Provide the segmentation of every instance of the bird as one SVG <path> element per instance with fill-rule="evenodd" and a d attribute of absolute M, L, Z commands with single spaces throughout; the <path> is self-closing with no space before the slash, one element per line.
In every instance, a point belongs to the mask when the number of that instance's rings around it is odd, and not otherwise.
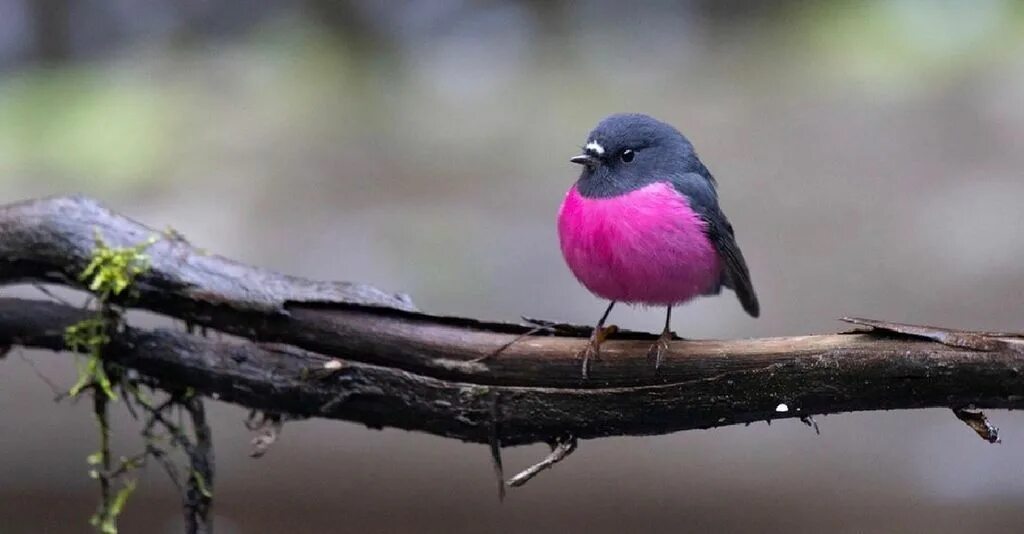
<path fill-rule="evenodd" d="M 604 324 L 616 303 L 666 308 L 664 329 L 648 352 L 657 373 L 672 338 L 670 326 L 672 308 L 704 295 L 718 295 L 723 287 L 733 290 L 746 313 L 757 318 L 761 309 L 744 256 L 737 243 L 732 226 L 719 205 L 716 179 L 701 161 L 690 141 L 674 126 L 640 113 L 616 113 L 601 120 L 588 136 L 580 154 L 569 160 L 582 166 L 581 174 L 565 195 L 556 220 L 561 252 L 573 276 L 591 293 L 609 302 L 584 348 L 576 356 L 582 360 L 582 378 L 588 379 L 591 361 L 598 358 L 601 344 L 618 329 Z"/>

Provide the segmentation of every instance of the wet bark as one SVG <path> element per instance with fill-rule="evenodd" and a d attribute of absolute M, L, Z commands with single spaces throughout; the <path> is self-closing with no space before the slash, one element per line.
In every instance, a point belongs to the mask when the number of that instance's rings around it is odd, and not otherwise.
<path fill-rule="evenodd" d="M 190 387 L 199 393 L 251 408 L 298 417 L 326 417 L 360 422 L 369 426 L 403 428 L 474 442 L 509 445 L 619 435 L 657 434 L 765 420 L 852 411 L 937 407 L 1024 408 L 1024 338 L 1017 334 L 970 332 L 854 319 L 858 332 L 779 338 L 674 342 L 657 373 L 646 354 L 655 336 L 627 331 L 608 343 L 585 381 L 575 356 L 589 331 L 572 325 L 553 325 L 509 345 L 532 326 L 426 314 L 416 309 L 408 298 L 359 284 L 314 281 L 277 274 L 204 252 L 174 233 L 157 231 L 114 213 L 85 197 L 45 199 L 0 207 L 0 285 L 37 281 L 81 287 L 78 275 L 90 259 L 98 234 L 110 246 L 134 246 L 155 235 L 160 239 L 146 250 L 151 268 L 137 280 L 124 305 L 149 310 L 239 337 L 228 340 L 213 339 L 175 329 L 144 329 L 127 326 L 115 334 L 103 356 L 173 388 Z M 63 329 L 88 313 L 61 303 L 0 297 L 0 347 L 15 345 L 64 351 Z"/>

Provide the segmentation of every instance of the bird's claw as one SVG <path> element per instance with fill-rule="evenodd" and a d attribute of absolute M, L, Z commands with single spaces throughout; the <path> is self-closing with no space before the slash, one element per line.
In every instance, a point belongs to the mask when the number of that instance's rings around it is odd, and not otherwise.
<path fill-rule="evenodd" d="M 591 360 L 596 360 L 599 354 L 599 345 L 594 343 L 592 339 L 587 344 L 584 349 L 577 353 L 576 358 L 582 360 L 581 371 L 581 375 L 583 379 L 587 379 L 589 376 L 589 369 Z"/>
<path fill-rule="evenodd" d="M 655 373 L 659 370 L 664 355 L 668 352 L 670 341 L 672 340 L 672 336 L 671 332 L 665 331 L 648 350 L 648 359 L 654 361 Z"/>
<path fill-rule="evenodd" d="M 581 372 L 583 380 L 589 378 L 589 369 L 591 361 L 599 359 L 600 349 L 600 345 L 610 336 L 616 333 L 619 328 L 615 325 L 611 325 L 604 327 L 599 327 L 595 328 L 586 346 L 576 354 L 576 358 L 582 360 Z"/>

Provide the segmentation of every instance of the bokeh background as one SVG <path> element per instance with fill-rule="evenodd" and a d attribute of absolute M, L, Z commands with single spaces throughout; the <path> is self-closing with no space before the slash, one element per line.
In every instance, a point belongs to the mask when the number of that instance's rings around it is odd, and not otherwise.
<path fill-rule="evenodd" d="M 407 293 L 426 311 L 508 320 L 527 315 L 590 324 L 603 305 L 575 283 L 560 259 L 553 223 L 558 204 L 579 170 L 568 162 L 598 118 L 616 111 L 648 112 L 682 128 L 718 178 L 724 207 L 735 225 L 763 303 L 763 318 L 748 319 L 732 296 L 695 302 L 675 313 L 674 330 L 688 337 L 748 337 L 836 331 L 842 315 L 991 329 L 1024 330 L 1024 3 L 1004 0 L 808 2 L 788 1 L 590 2 L 283 0 L 0 0 L 0 201 L 81 191 L 156 227 L 172 226 L 202 247 L 248 262 L 307 277 L 360 281 Z M 836 415 L 820 418 L 821 436 L 794 420 L 656 437 L 586 441 L 570 459 L 498 503 L 486 448 L 418 434 L 326 421 L 292 422 L 265 458 L 251 460 L 243 410 L 212 402 L 217 458 L 216 512 L 219 532 L 1019 532 L 1024 521 L 1024 417 L 1007 411 L 989 414 L 1003 432 L 1003 445 L 986 445 L 946 410 Z M 97 495 L 84 458 L 96 448 L 94 425 L 86 404 L 58 403 L 28 362 L 62 388 L 72 384 L 75 368 L 65 355 L 23 352 L 0 361 L 0 533 L 85 532 Z M 124 532 L 179 532 L 179 502 L 159 469 L 148 469 L 122 520 Z M 623 308 L 613 318 L 624 327 L 658 331 L 661 311 Z M 539 445 L 505 451 L 508 471 L 527 465 L 547 452 Z M 119 411 L 115 425 L 122 452 L 131 452 L 136 424 Z M 6 294 L 39 295 L 30 288 L 2 288 Z"/>

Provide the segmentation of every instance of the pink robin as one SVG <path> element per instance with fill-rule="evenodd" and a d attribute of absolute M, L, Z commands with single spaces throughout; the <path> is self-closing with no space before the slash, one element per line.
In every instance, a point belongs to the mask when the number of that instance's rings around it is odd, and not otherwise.
<path fill-rule="evenodd" d="M 691 143 L 672 126 L 642 114 L 616 114 L 603 119 L 589 135 L 583 153 L 570 160 L 583 166 L 582 174 L 566 195 L 558 214 L 558 230 L 562 253 L 572 273 L 592 294 L 610 301 L 581 354 L 583 378 L 588 377 L 590 361 L 598 356 L 601 343 L 615 328 L 604 324 L 616 302 L 667 307 L 664 330 L 649 352 L 658 368 L 671 340 L 670 321 L 672 308 L 700 296 L 719 294 L 723 286 L 734 290 L 745 311 L 753 317 L 759 316 L 759 305 L 742 252 L 735 241 L 733 228 L 718 205 L 716 181 L 697 156 Z"/>

